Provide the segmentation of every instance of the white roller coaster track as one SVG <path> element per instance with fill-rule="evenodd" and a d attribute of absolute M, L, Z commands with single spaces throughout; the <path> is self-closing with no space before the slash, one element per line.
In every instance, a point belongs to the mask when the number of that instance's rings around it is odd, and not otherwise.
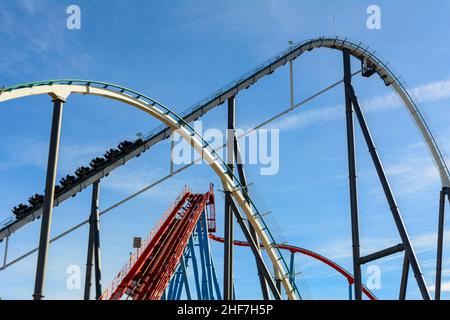
<path fill-rule="evenodd" d="M 283 275 L 282 279 L 283 285 L 289 299 L 298 299 L 296 289 L 291 285 L 285 262 L 280 252 L 273 247 L 273 238 L 253 203 L 248 203 L 238 182 L 228 176 L 226 164 L 220 159 L 212 148 L 191 128 L 187 122 L 197 119 L 208 111 L 255 83 L 259 79 L 264 77 L 288 62 L 293 60 L 305 52 L 322 47 L 349 51 L 352 56 L 361 60 L 365 59 L 375 66 L 377 72 L 387 85 L 391 86 L 400 97 L 420 131 L 429 149 L 438 169 L 443 186 L 450 187 L 449 172 L 441 152 L 435 140 L 417 106 L 411 97 L 395 75 L 391 72 L 387 66 L 366 49 L 354 43 L 336 38 L 332 39 L 320 38 L 295 45 L 231 84 L 193 108 L 191 112 L 182 118 L 158 102 L 144 95 L 122 87 L 101 82 L 78 80 L 53 80 L 24 84 L 5 88 L 0 91 L 0 103 L 29 96 L 46 94 L 65 101 L 70 94 L 85 94 L 94 95 L 116 100 L 137 108 L 147 113 L 165 124 L 170 132 L 176 131 L 204 158 L 221 180 L 224 190 L 230 191 L 233 197 L 255 229 L 271 260 L 279 274 Z M 6 228 L 0 238 L 1 240 L 22 226 L 14 229 Z M 28 222 L 33 220 L 37 216 L 33 216 Z"/>

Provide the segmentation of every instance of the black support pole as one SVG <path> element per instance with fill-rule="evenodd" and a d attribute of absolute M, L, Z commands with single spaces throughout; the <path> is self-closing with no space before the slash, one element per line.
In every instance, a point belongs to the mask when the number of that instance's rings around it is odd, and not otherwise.
<path fill-rule="evenodd" d="M 407 253 L 405 253 L 404 258 L 402 273 L 400 289 L 399 296 L 399 300 L 405 300 L 406 298 L 407 289 L 409 273 L 410 266 L 409 259 Z"/>
<path fill-rule="evenodd" d="M 55 183 L 57 168 L 59 149 L 61 127 L 64 101 L 60 99 L 54 99 L 51 133 L 50 139 L 48 160 L 44 200 L 43 205 L 41 229 L 40 234 L 39 247 L 36 271 L 35 284 L 33 299 L 38 300 L 44 299 L 43 298 L 46 271 L 46 267 L 50 237 L 50 233 L 55 190 Z"/>
<path fill-rule="evenodd" d="M 382 186 L 401 239 L 403 243 L 413 272 L 422 295 L 423 299 L 430 300 L 431 298 L 419 264 L 401 215 L 382 164 L 374 143 L 366 121 L 351 83 L 346 83 L 346 87 L 350 97 L 363 134 L 380 181 Z"/>
<path fill-rule="evenodd" d="M 89 227 L 88 244 L 87 253 L 86 270 L 85 281 L 84 296 L 84 300 L 90 300 L 90 291 L 92 283 L 92 276 L 93 258 L 94 240 L 93 223 L 92 204 L 91 206 L 91 212 L 89 218 Z M 93 193 L 93 199 L 94 197 L 94 191 Z"/>
<path fill-rule="evenodd" d="M 279 292 L 281 292 L 282 285 L 282 281 L 280 277 L 280 274 L 277 272 L 276 267 L 274 264 L 273 269 L 274 267 L 275 283 L 276 287 Z"/>
<path fill-rule="evenodd" d="M 444 187 L 440 193 L 439 210 L 438 233 L 437 250 L 436 269 L 435 292 L 435 300 L 441 300 L 441 292 L 442 270 L 443 244 L 444 240 L 445 213 L 446 189 Z"/>
<path fill-rule="evenodd" d="M 225 193 L 224 236 L 224 285 L 223 283 L 224 300 L 233 300 L 233 216 L 228 198 L 229 193 L 227 190 Z M 229 176 L 232 177 L 234 168 L 234 146 L 235 112 L 235 97 L 233 97 L 228 100 L 228 111 L 227 134 L 227 162 L 230 172 L 228 172 Z"/>
<path fill-rule="evenodd" d="M 351 73 L 350 54 L 348 50 L 344 50 L 343 55 L 344 73 L 345 93 L 346 117 L 347 136 L 348 156 L 349 180 L 350 205 L 351 213 L 352 243 L 353 260 L 355 300 L 362 300 L 362 288 L 361 267 L 359 263 L 360 255 L 359 221 L 358 212 L 357 178 L 356 173 L 355 137 L 353 115 L 353 108 L 348 88 L 351 83 Z"/>
<path fill-rule="evenodd" d="M 91 209 L 93 228 L 94 251 L 95 271 L 95 281 L 96 295 L 95 297 L 97 301 L 100 298 L 102 293 L 101 282 L 101 265 L 100 242 L 100 235 L 99 230 L 100 226 L 99 215 L 99 191 L 100 187 L 99 180 L 93 184 L 93 195 Z"/>
<path fill-rule="evenodd" d="M 258 266 L 263 274 L 273 295 L 276 300 L 281 300 L 281 296 L 280 291 L 278 291 L 275 283 L 272 278 L 270 273 L 261 255 L 260 249 L 254 241 L 245 222 L 244 221 L 238 208 L 230 194 L 229 193 L 224 196 L 228 197 L 231 208 L 234 213 L 238 223 L 245 237 L 247 242 L 248 242 L 257 262 Z"/>
<path fill-rule="evenodd" d="M 86 269 L 85 288 L 84 297 L 85 301 L 90 299 L 90 291 L 92 283 L 92 268 L 95 264 L 95 276 L 96 298 L 97 300 L 101 295 L 101 263 L 100 256 L 99 233 L 99 181 L 96 181 L 93 185 L 92 189 L 92 193 L 91 210 L 89 220 L 89 232 Z M 94 265 L 93 260 L 96 260 Z"/>

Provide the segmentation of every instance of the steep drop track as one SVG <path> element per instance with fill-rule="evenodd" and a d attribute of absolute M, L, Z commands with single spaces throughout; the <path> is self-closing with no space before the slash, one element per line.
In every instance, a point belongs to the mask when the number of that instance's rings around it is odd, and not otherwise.
<path fill-rule="evenodd" d="M 181 259 L 183 253 L 198 221 L 207 206 L 214 206 L 214 195 L 212 187 L 209 192 L 202 194 L 195 194 L 185 190 L 161 219 L 157 226 L 152 231 L 140 251 L 135 254 L 119 273 L 102 296 L 100 300 L 117 300 L 126 295 L 128 299 L 139 300 L 160 300 Z"/>

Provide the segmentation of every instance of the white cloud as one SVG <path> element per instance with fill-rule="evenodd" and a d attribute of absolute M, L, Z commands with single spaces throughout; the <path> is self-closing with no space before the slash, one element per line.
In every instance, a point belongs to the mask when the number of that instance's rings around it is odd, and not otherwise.
<path fill-rule="evenodd" d="M 8 170 L 21 167 L 28 166 L 40 168 L 44 168 L 46 161 L 48 150 L 48 143 L 42 140 L 30 137 L 24 137 L 22 138 L 11 138 L 3 139 L 0 144 L 1 149 L 0 153 L 4 159 L 0 164 L 0 171 Z"/>
<path fill-rule="evenodd" d="M 445 80 L 443 81 L 439 81 L 431 83 L 415 88 L 411 91 L 416 98 L 418 102 L 431 102 L 449 98 L 450 96 L 450 80 Z"/>
<path fill-rule="evenodd" d="M 450 282 L 443 282 L 441 285 L 441 292 L 450 292 Z M 435 286 L 433 285 L 431 286 L 429 286 L 429 290 L 432 292 L 436 291 L 435 290 Z"/>
<path fill-rule="evenodd" d="M 4 159 L 0 164 L 0 171 L 24 167 L 32 167 L 45 170 L 47 162 L 48 152 L 48 141 L 39 138 L 31 137 L 13 137 L 4 139 L 0 143 L 0 154 Z M 61 145 L 60 152 L 59 171 L 65 174 L 72 172 L 78 167 L 82 165 L 87 166 L 91 159 L 102 155 L 107 149 L 108 143 L 104 143 L 80 144 L 68 142 Z"/>
<path fill-rule="evenodd" d="M 343 239 L 333 240 L 323 245 L 314 251 L 318 253 L 323 255 L 332 260 L 337 260 L 348 259 L 352 257 L 352 249 L 351 238 L 350 237 Z M 383 238 L 361 238 L 361 251 L 362 255 L 372 253 L 384 248 L 398 244 L 400 242 L 399 238 L 381 237 Z"/>
<path fill-rule="evenodd" d="M 314 250 L 316 252 L 323 255 L 332 260 L 350 259 L 352 257 L 351 242 L 351 238 L 349 237 L 344 239 L 336 239 L 326 243 Z M 401 243 L 400 237 L 392 236 L 394 237 L 383 237 L 361 238 L 361 251 L 362 255 L 369 254 L 394 245 Z M 411 236 L 411 241 L 416 253 L 432 252 L 436 251 L 437 235 L 435 232 L 414 236 Z M 444 246 L 450 246 L 450 230 L 446 230 L 444 238 Z M 432 260 L 432 267 L 434 267 L 435 260 Z M 391 257 L 394 259 L 397 257 L 393 256 Z"/>
<path fill-rule="evenodd" d="M 438 233 L 434 232 L 433 233 L 429 233 L 414 237 L 412 241 L 413 243 L 414 248 L 419 252 L 435 251 L 436 250 L 437 240 L 437 234 Z M 449 232 L 450 230 L 446 230 L 444 234 L 444 245 L 446 246 L 450 245 L 450 237 Z"/>
<path fill-rule="evenodd" d="M 88 166 L 91 159 L 97 157 L 102 156 L 107 149 L 107 143 L 103 144 L 102 143 L 92 144 L 83 144 L 67 143 L 61 145 L 60 156 L 60 170 L 66 172 L 74 171 L 78 167 L 82 165 L 84 166 Z"/>
<path fill-rule="evenodd" d="M 434 164 L 430 158 L 425 146 L 424 143 L 418 143 L 405 146 L 391 153 L 387 159 L 391 162 L 386 167 L 386 172 L 396 186 L 396 195 L 404 196 L 406 195 L 415 194 L 419 191 L 429 189 L 429 187 L 439 182 L 439 175 Z"/>
<path fill-rule="evenodd" d="M 343 106 L 337 106 L 333 107 L 330 107 L 318 109 L 307 110 L 295 115 L 290 115 L 286 116 L 272 124 L 269 128 L 286 129 L 293 129 L 304 128 L 316 123 L 332 121 L 340 119 L 344 117 L 344 110 Z"/>
<path fill-rule="evenodd" d="M 153 183 L 169 173 L 168 172 L 164 173 L 161 169 L 157 169 L 144 165 L 142 165 L 137 168 L 126 166 L 114 171 L 108 177 L 103 180 L 103 187 L 120 193 L 125 195 L 129 195 L 134 193 Z M 170 188 L 168 188 L 163 184 L 158 184 L 143 194 L 143 196 L 171 201 L 183 190 L 185 183 L 173 177 L 170 180 Z"/>
<path fill-rule="evenodd" d="M 32 0 L 20 0 L 19 3 L 22 8 L 28 13 L 30 14 L 34 14 L 35 13 L 37 9 L 36 6 L 36 2 L 35 2 Z"/>
<path fill-rule="evenodd" d="M 50 5 L 44 1 L 22 0 L 3 4 L 0 13 L 0 35 L 8 45 L 0 46 L 0 54 L 3 58 L 0 62 L 0 72 L 21 79 L 27 78 L 46 77 L 47 72 L 53 78 L 62 77 L 68 73 L 86 72 L 92 60 L 89 54 L 79 42 L 68 41 L 67 30 L 64 25 L 65 9 L 63 4 Z M 17 23 L 16 9 L 25 11 L 27 24 Z M 39 32 L 32 32 L 32 30 L 39 30 Z"/>
<path fill-rule="evenodd" d="M 318 123 L 338 120 L 344 118 L 344 108 L 342 105 L 335 106 L 302 111 L 297 114 L 286 116 L 275 123 L 270 127 L 288 130 L 289 129 L 301 129 Z M 411 94 L 417 103 L 428 103 L 450 98 L 450 80 L 443 80 L 425 84 L 410 90 Z M 362 108 L 367 112 L 377 112 L 396 109 L 402 107 L 401 99 L 394 93 L 389 93 L 383 95 L 361 101 Z"/>

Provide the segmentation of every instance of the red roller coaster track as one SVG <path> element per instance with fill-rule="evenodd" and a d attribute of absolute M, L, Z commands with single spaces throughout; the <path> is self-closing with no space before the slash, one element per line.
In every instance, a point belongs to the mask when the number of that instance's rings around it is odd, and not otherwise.
<path fill-rule="evenodd" d="M 176 269 L 188 242 L 201 215 L 205 211 L 207 206 L 209 210 L 208 221 L 208 228 L 210 232 L 215 232 L 215 203 L 212 185 L 206 194 L 193 194 L 186 188 L 178 197 L 170 208 L 166 211 L 139 250 L 131 256 L 129 261 L 122 269 L 101 297 L 100 300 L 120 300 L 124 295 L 133 300 L 160 300 Z M 325 257 L 309 250 L 289 245 L 278 244 L 277 248 L 294 253 L 298 253 L 308 256 L 328 265 L 345 277 L 351 286 L 354 282 L 352 274 L 336 263 Z M 378 300 L 367 288 L 363 287 L 364 294 L 371 300 Z M 209 232 L 209 239 L 223 243 L 224 239 Z M 247 242 L 235 240 L 232 245 L 243 247 L 250 247 Z"/>
<path fill-rule="evenodd" d="M 196 194 L 192 193 L 186 189 L 177 199 L 174 204 L 163 216 L 160 221 L 150 234 L 140 250 L 135 254 L 119 273 L 110 286 L 101 297 L 102 300 L 116 300 L 120 299 L 125 295 L 134 300 L 159 300 L 173 275 L 179 262 L 190 237 L 201 215 L 205 210 L 207 205 L 214 206 L 214 194 L 211 186 L 210 191 L 204 194 Z"/>
<path fill-rule="evenodd" d="M 279 249 L 286 250 L 292 253 L 299 253 L 305 255 L 322 262 L 329 266 L 338 272 L 345 277 L 351 286 L 354 282 L 354 278 L 352 274 L 342 267 L 336 263 L 329 259 L 323 256 L 309 250 L 289 245 L 278 244 L 276 245 Z M 376 296 L 369 290 L 363 285 L 363 293 L 371 300 L 377 300 Z M 232 245 L 243 247 L 249 247 L 249 244 L 247 242 L 235 240 Z M 209 238 L 215 241 L 219 242 L 224 243 L 224 238 L 217 236 L 213 234 L 209 234 Z M 260 248 L 264 248 L 262 244 Z"/>

